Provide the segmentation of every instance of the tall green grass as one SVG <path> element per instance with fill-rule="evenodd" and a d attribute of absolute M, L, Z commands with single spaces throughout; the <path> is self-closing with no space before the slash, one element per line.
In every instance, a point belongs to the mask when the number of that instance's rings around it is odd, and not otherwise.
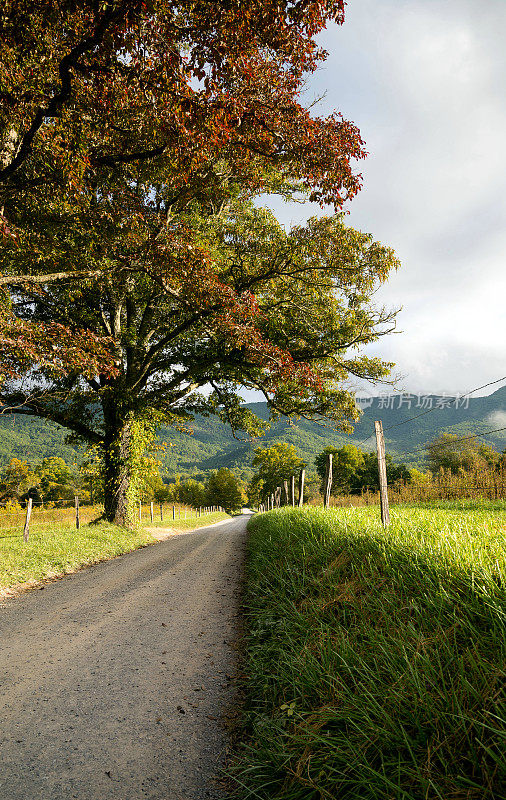
<path fill-rule="evenodd" d="M 156 538 L 146 528 L 170 528 L 185 530 L 201 527 L 230 517 L 226 513 L 215 512 L 201 515 L 198 519 L 193 518 L 172 520 L 171 516 L 163 522 L 144 522 L 144 527 L 136 526 L 132 531 L 104 522 L 91 525 L 84 524 L 77 531 L 74 524 L 67 521 L 54 522 L 40 521 L 36 524 L 30 524 L 29 542 L 23 542 L 23 527 L 18 525 L 0 527 L 0 591 L 22 583 L 36 583 L 44 579 L 66 574 L 86 565 L 96 563 L 156 542 Z M 60 519 L 65 517 L 59 508 Z"/>
<path fill-rule="evenodd" d="M 49 526 L 38 526 L 31 530 L 28 543 L 23 542 L 22 532 L 5 529 L 0 531 L 0 590 L 22 583 L 35 583 L 46 578 L 56 577 L 73 571 L 82 566 L 99 562 L 138 548 L 155 541 L 151 534 L 142 529 L 128 530 L 104 522 L 94 525 L 84 525 L 78 530 L 71 524 L 53 524 Z"/>
<path fill-rule="evenodd" d="M 479 509 L 393 508 L 390 530 L 382 531 L 377 508 L 323 510 L 314 508 L 281 510 L 251 519 L 246 598 L 247 631 L 245 739 L 235 767 L 239 798 L 328 799 L 346 800 L 498 800 L 506 798 L 505 656 L 506 652 L 506 511 L 489 506 Z"/>

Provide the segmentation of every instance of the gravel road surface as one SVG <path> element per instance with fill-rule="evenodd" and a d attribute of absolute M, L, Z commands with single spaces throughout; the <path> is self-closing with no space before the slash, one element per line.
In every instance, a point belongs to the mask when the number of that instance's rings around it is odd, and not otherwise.
<path fill-rule="evenodd" d="M 0 800 L 143 800 L 196 800 L 225 797 L 216 778 L 227 744 L 221 717 L 235 700 L 230 678 L 234 668 L 234 647 L 248 514 L 181 535 L 85 570 L 0 604 Z"/>

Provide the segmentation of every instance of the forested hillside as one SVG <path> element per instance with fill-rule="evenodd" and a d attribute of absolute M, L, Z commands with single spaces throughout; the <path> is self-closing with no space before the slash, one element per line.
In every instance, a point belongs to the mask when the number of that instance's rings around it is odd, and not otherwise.
<path fill-rule="evenodd" d="M 168 444 L 162 458 L 169 475 L 176 474 L 199 475 L 226 465 L 246 479 L 252 475 L 251 462 L 253 449 L 258 446 L 266 446 L 278 440 L 293 444 L 302 458 L 312 467 L 315 455 L 320 452 L 329 444 L 341 444 L 347 441 L 358 444 L 372 433 L 374 419 L 381 419 L 384 427 L 387 450 L 395 457 L 414 465 L 424 465 L 423 445 L 444 430 L 463 436 L 506 426 L 506 386 L 486 397 L 455 400 L 432 395 L 421 398 L 398 395 L 377 397 L 361 402 L 364 409 L 360 422 L 356 424 L 353 436 L 345 436 L 312 421 L 283 419 L 275 422 L 261 439 L 252 442 L 235 440 L 230 428 L 216 419 L 199 417 L 194 421 L 192 433 L 183 433 L 167 428 L 160 429 L 159 440 Z M 60 456 L 68 463 L 81 460 L 82 450 L 66 443 L 67 430 L 55 424 L 31 417 L 18 415 L 0 419 L 0 460 L 4 465 L 12 456 L 33 461 L 54 455 Z M 506 448 L 506 431 L 500 431 L 482 439 L 500 450 Z M 266 418 L 267 408 L 263 402 L 249 405 L 259 417 Z M 374 439 L 370 438 L 362 444 L 362 449 L 373 449 Z M 422 415 L 407 424 L 398 424 L 418 415 Z"/>

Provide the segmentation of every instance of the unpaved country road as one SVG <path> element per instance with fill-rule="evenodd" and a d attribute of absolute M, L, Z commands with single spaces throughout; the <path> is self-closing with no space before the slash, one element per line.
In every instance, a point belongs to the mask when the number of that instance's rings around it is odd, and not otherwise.
<path fill-rule="evenodd" d="M 228 677 L 234 669 L 234 643 L 248 514 L 167 540 L 85 570 L 0 605 L 0 800 L 143 800 L 197 800 L 224 796 L 214 777 L 220 768 L 227 741 L 219 717 L 235 697 Z"/>

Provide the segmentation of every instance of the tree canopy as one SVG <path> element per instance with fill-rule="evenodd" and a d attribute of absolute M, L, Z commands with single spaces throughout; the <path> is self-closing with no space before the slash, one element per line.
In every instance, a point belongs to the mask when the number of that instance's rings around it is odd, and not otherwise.
<path fill-rule="evenodd" d="M 332 468 L 332 484 L 331 493 L 335 495 L 349 493 L 359 470 L 364 464 L 364 455 L 361 450 L 353 445 L 347 444 L 340 448 L 329 446 L 315 458 L 315 464 L 318 475 L 321 481 L 321 493 L 325 492 L 323 484 L 325 480 L 329 454 L 333 455 Z"/>
<path fill-rule="evenodd" d="M 298 194 L 338 209 L 359 190 L 361 180 L 353 164 L 365 154 L 357 127 L 335 114 L 323 120 L 299 102 L 303 78 L 325 58 L 314 38 L 330 18 L 342 22 L 344 3 L 243 0 L 233 3 L 147 1 L 53 4 L 11 0 L 0 14 L 0 55 L 5 102 L 0 117 L 1 158 L 0 183 L 4 245 L 0 257 L 3 287 L 4 407 L 54 420 L 103 452 L 106 517 L 123 523 L 135 489 L 132 482 L 148 432 L 163 419 L 181 425 L 195 412 L 217 413 L 235 429 L 258 435 L 262 426 L 241 403 L 241 386 L 262 391 L 273 413 L 331 418 L 345 429 L 357 413 L 353 399 L 342 383 L 351 375 L 378 381 L 391 365 L 360 355 L 359 349 L 392 329 L 394 315 L 372 304 L 374 291 L 398 263 L 392 251 L 346 225 L 340 212 L 286 231 L 254 201 L 262 193 Z"/>
<path fill-rule="evenodd" d="M 4 241 L 0 283 L 8 288 L 25 281 L 36 287 L 53 280 L 114 274 L 122 254 L 103 256 L 94 234 L 98 220 L 113 227 L 127 210 L 134 226 L 143 226 L 145 206 L 137 201 L 137 173 L 162 166 L 171 177 L 162 196 L 154 193 L 152 206 L 158 208 L 158 226 L 163 228 L 196 197 L 210 196 L 217 208 L 227 194 L 231 178 L 253 193 L 277 189 L 280 174 L 289 173 L 296 184 L 301 178 L 312 199 L 338 206 L 357 192 L 361 178 L 352 170 L 352 161 L 365 155 L 358 128 L 336 115 L 323 119 L 311 115 L 298 99 L 304 76 L 315 68 L 325 55 L 314 38 L 330 19 L 342 23 L 344 3 L 254 0 L 226 3 L 161 0 L 115 0 L 61 2 L 6 0 L 0 13 L 0 232 Z M 92 332 L 59 323 L 22 321 L 11 313 L 8 294 L 0 298 L 0 342 L 4 356 L 1 367 L 12 374 L 29 361 L 64 374 L 69 365 L 91 371 L 115 367 L 106 334 L 97 340 Z M 186 247 L 185 227 L 170 226 L 175 248 Z M 110 186 L 123 194 L 121 212 L 109 206 Z"/>
<path fill-rule="evenodd" d="M 289 481 L 291 477 L 299 473 L 305 464 L 297 455 L 296 448 L 291 444 L 280 442 L 266 448 L 256 448 L 252 464 L 257 470 L 250 484 L 249 494 L 251 499 L 258 503 L 265 501 L 267 497 L 274 493 L 278 487 L 283 487 L 284 481 Z"/>
<path fill-rule="evenodd" d="M 429 443 L 427 448 L 429 467 L 433 473 L 441 469 L 450 470 L 454 475 L 461 470 L 468 471 L 485 466 L 493 465 L 498 459 L 498 454 L 493 448 L 475 438 L 460 437 L 455 434 L 442 433 Z"/>
<path fill-rule="evenodd" d="M 326 473 L 328 453 L 333 453 L 333 480 L 331 492 L 334 495 L 354 493 L 364 489 L 379 490 L 379 476 L 376 452 L 364 452 L 353 445 L 347 444 L 340 448 L 329 446 L 315 458 L 315 466 L 323 488 L 323 483 Z M 386 461 L 387 484 L 392 485 L 399 482 L 408 483 L 412 482 L 411 472 L 405 464 L 396 464 L 388 452 L 385 457 Z"/>
<path fill-rule="evenodd" d="M 217 471 L 212 473 L 209 477 L 207 485 L 207 504 L 220 506 L 230 513 L 240 510 L 247 501 L 247 496 L 239 479 L 228 468 L 222 468 Z"/>

